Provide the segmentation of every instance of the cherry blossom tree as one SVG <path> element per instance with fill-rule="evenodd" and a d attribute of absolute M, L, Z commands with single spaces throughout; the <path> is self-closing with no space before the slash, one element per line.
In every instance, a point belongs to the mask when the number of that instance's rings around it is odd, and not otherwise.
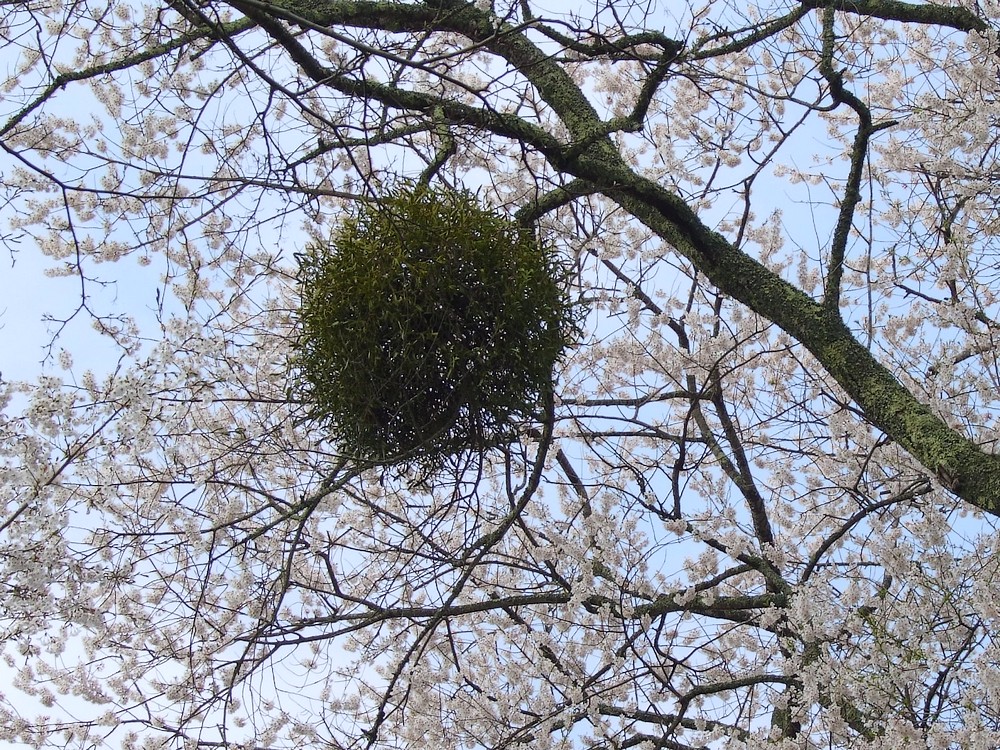
<path fill-rule="evenodd" d="M 990 748 L 1000 745 L 1000 551 L 994 537 L 1000 508 L 1000 269 L 999 6 L 992 2 L 914 3 L 892 0 L 516 3 L 451 0 L 7 0 L 0 21 L 5 79 L 0 104 L 3 239 L 15 261 L 39 255 L 49 264 L 37 293 L 73 282 L 73 303 L 59 295 L 38 378 L 0 383 L 2 645 L 8 686 L 0 696 L 3 742 L 78 748 Z M 388 472 L 341 456 L 294 388 L 298 253 L 328 237 L 355 202 L 375 200 L 403 179 L 473 191 L 483 203 L 531 228 L 574 269 L 570 293 L 586 313 L 578 339 L 554 372 L 554 397 L 509 446 L 463 455 L 433 477 Z"/>

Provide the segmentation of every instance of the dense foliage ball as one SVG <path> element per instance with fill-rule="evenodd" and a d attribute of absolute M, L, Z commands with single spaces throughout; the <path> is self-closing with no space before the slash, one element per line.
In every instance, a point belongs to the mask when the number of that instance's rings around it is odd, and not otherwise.
<path fill-rule="evenodd" d="M 483 208 L 471 194 L 417 187 L 397 190 L 378 203 L 363 204 L 339 227 L 328 246 L 312 248 L 300 261 L 301 303 L 297 363 L 304 396 L 345 454 L 385 465 L 418 464 L 426 467 L 468 449 L 480 450 L 509 441 L 516 426 L 537 411 L 542 398 L 551 388 L 553 367 L 567 343 L 572 320 L 561 269 L 550 251 L 539 245 L 532 232 L 497 213 Z"/>

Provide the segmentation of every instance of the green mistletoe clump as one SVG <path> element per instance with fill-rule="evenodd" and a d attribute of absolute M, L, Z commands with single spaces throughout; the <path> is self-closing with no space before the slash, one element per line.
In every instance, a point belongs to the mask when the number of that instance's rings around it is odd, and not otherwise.
<path fill-rule="evenodd" d="M 540 245 L 530 230 L 483 206 L 469 193 L 418 186 L 397 189 L 378 202 L 361 204 L 340 226 L 327 245 L 312 247 L 300 260 L 301 301 L 296 363 L 303 397 L 345 455 L 385 466 L 435 467 L 464 450 L 482 450 L 511 441 L 518 425 L 534 416 L 552 387 L 553 367 L 564 350 L 573 327 L 573 311 L 565 292 L 565 273 L 550 250 Z"/>

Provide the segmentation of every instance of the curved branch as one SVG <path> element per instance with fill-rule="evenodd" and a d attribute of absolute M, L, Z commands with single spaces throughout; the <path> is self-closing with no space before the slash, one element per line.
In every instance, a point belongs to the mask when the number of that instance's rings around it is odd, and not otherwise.
<path fill-rule="evenodd" d="M 835 36 L 833 7 L 826 7 L 823 12 L 822 49 L 819 70 L 829 84 L 831 96 L 836 103 L 849 106 L 858 116 L 859 125 L 850 153 L 850 167 L 840 204 L 837 222 L 833 233 L 830 252 L 830 266 L 824 286 L 824 303 L 830 310 L 839 310 L 840 292 L 848 241 L 856 207 L 861 201 L 861 183 L 871 137 L 878 131 L 894 126 L 897 122 L 891 121 L 874 125 L 869 108 L 852 92 L 844 87 L 842 71 L 835 70 L 833 63 Z"/>
<path fill-rule="evenodd" d="M 990 26 L 973 12 L 964 7 L 933 4 L 928 3 L 916 4 L 901 2 L 897 0 L 833 0 L 800 0 L 803 7 L 814 9 L 830 7 L 837 11 L 905 23 L 912 23 L 928 25 L 940 25 L 962 31 L 973 31 L 984 32 L 989 31 Z"/>

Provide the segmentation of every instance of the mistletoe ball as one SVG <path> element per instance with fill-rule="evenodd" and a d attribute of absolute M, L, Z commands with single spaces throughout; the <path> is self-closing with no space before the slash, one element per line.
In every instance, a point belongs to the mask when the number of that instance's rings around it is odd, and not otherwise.
<path fill-rule="evenodd" d="M 510 441 L 519 425 L 534 416 L 552 386 L 553 368 L 568 343 L 573 313 L 565 292 L 564 271 L 550 250 L 539 244 L 532 231 L 481 205 L 470 193 L 419 186 L 395 190 L 378 202 L 361 204 L 338 228 L 327 245 L 312 247 L 300 260 L 300 309 L 296 364 L 304 397 L 345 455 L 384 465 L 417 464 L 425 466 L 466 450 L 482 450 Z"/>

